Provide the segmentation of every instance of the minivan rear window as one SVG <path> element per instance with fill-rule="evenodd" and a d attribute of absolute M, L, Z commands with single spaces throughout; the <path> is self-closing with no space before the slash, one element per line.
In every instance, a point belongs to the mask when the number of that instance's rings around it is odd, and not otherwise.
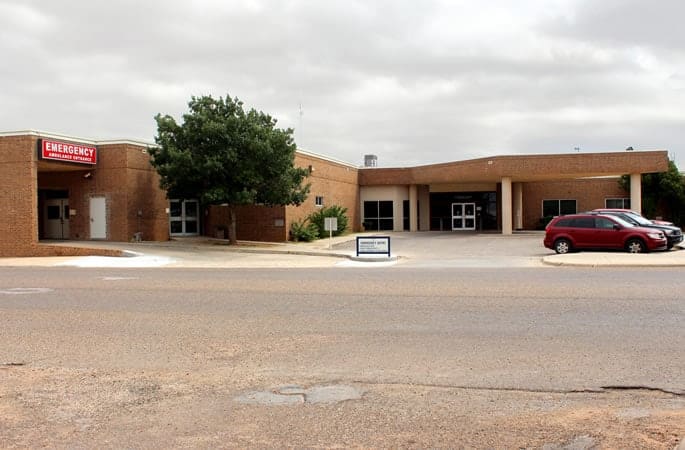
<path fill-rule="evenodd" d="M 557 221 L 556 226 L 563 227 L 570 227 L 572 223 L 573 219 L 571 218 L 563 218 Z"/>
<path fill-rule="evenodd" d="M 594 217 L 578 217 L 573 220 L 573 222 L 572 227 L 579 228 L 594 228 L 595 224 Z"/>

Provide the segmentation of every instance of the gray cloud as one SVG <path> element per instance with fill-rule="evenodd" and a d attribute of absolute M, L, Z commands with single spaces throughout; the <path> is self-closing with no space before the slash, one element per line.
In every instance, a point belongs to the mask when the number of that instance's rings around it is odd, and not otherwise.
<path fill-rule="evenodd" d="M 506 0 L 489 0 L 481 2 L 409 1 L 199 1 L 89 2 L 78 0 L 49 2 L 31 1 L 0 1 L 0 51 L 8 63 L 0 66 L 1 123 L 5 129 L 35 128 L 93 138 L 135 138 L 151 141 L 155 133 L 153 116 L 159 112 L 180 117 L 191 95 L 237 96 L 249 106 L 271 113 L 283 127 L 294 127 L 298 144 L 304 149 L 359 163 L 366 152 L 378 154 L 382 165 L 420 164 L 506 153 L 568 152 L 578 145 L 584 150 L 619 150 L 626 147 L 667 148 L 685 165 L 683 98 L 685 94 L 684 32 L 676 26 L 684 7 L 677 1 L 662 1 L 648 5 L 638 0 L 593 2 L 568 0 L 520 1 L 514 9 Z"/>
<path fill-rule="evenodd" d="M 578 5 L 572 18 L 557 18 L 544 26 L 547 32 L 576 39 L 614 47 L 629 46 L 647 47 L 673 52 L 685 52 L 685 33 L 682 27 L 682 18 L 685 14 L 685 3 L 667 0 L 658 0 L 651 2 L 640 0 L 604 0 L 600 2 L 589 0 L 581 0 Z"/>

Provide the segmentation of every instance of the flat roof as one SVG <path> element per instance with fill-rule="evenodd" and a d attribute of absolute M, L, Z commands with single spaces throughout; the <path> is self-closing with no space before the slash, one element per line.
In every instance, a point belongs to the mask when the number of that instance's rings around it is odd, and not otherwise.
<path fill-rule="evenodd" d="M 463 182 L 498 182 L 505 178 L 511 178 L 512 182 L 527 181 L 540 181 L 623 175 L 633 173 L 647 173 L 662 172 L 668 169 L 668 152 L 664 150 L 641 150 L 586 153 L 505 155 L 408 167 L 383 168 L 379 167 L 365 167 L 351 164 L 342 160 L 303 150 L 297 148 L 296 153 L 308 157 L 316 158 L 359 170 L 359 185 L 433 184 Z M 69 135 L 32 130 L 0 132 L 0 137 L 21 136 L 33 136 L 87 143 L 93 145 L 113 145 L 120 144 L 146 147 L 157 146 L 154 143 L 129 139 L 107 140 L 86 139 Z"/>
<path fill-rule="evenodd" d="M 157 144 L 148 142 L 128 139 L 97 140 L 56 133 L 46 132 L 35 130 L 22 130 L 20 131 L 16 131 L 0 132 L 0 137 L 25 136 L 34 136 L 38 137 L 79 142 L 95 145 L 104 145 L 125 144 L 149 147 Z"/>
<path fill-rule="evenodd" d="M 504 178 L 510 178 L 512 182 L 541 181 L 622 175 L 626 174 L 662 172 L 668 170 L 668 152 L 664 149 L 650 151 L 631 151 L 592 153 L 540 154 L 528 155 L 507 155 L 402 168 L 360 168 L 360 185 L 433 184 L 467 182 L 499 182 Z"/>

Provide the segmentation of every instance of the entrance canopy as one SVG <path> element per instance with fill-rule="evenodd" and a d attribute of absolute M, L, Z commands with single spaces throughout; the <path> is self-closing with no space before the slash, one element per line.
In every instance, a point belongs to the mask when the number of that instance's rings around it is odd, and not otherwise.
<path fill-rule="evenodd" d="M 425 185 L 460 182 L 500 182 L 504 178 L 510 178 L 512 182 L 527 181 L 544 181 L 609 176 L 618 176 L 626 174 L 662 172 L 668 170 L 668 153 L 664 150 L 656 151 L 633 151 L 598 153 L 581 153 L 534 155 L 510 155 L 403 168 L 364 168 L 359 170 L 359 185 L 364 186 L 378 185 L 419 184 Z"/>
<path fill-rule="evenodd" d="M 445 229 L 445 221 L 451 217 L 451 229 L 466 229 L 465 209 L 471 200 L 462 198 L 465 192 L 472 196 L 488 194 L 497 196 L 497 205 L 493 209 L 485 202 L 476 203 L 476 216 L 479 222 L 492 219 L 490 209 L 497 210 L 496 222 L 501 225 L 502 234 L 510 234 L 513 229 L 523 229 L 525 186 L 537 182 L 556 182 L 566 180 L 596 179 L 630 174 L 630 208 L 641 211 L 641 174 L 667 171 L 668 167 L 668 155 L 666 151 L 653 151 L 631 151 L 599 153 L 579 153 L 532 155 L 511 155 L 403 168 L 364 168 L 359 170 L 359 182 L 363 203 L 392 199 L 395 203 L 394 229 L 423 230 L 439 228 Z M 447 213 L 433 204 L 439 192 L 452 193 L 452 201 L 445 201 L 452 212 Z M 533 210 L 532 219 L 537 221 L 539 214 Z M 405 202 L 405 207 L 401 209 L 401 202 Z M 408 225 L 401 226 L 404 220 Z"/>

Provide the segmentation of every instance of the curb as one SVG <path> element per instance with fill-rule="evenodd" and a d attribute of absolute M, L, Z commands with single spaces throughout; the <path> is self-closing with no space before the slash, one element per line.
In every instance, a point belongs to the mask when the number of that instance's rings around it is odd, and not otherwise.
<path fill-rule="evenodd" d="M 280 254 L 304 256 L 313 256 L 337 258 L 361 262 L 394 262 L 399 260 L 400 256 L 382 257 L 359 257 L 343 253 L 328 252 L 322 251 L 292 250 L 264 249 L 232 249 L 228 251 L 239 253 L 266 254 Z"/>
<path fill-rule="evenodd" d="M 579 261 L 563 261 L 549 260 L 547 256 L 542 258 L 542 263 L 546 265 L 558 267 L 620 267 L 624 268 L 629 267 L 639 268 L 652 267 L 658 268 L 679 267 L 685 267 L 685 262 L 636 262 L 638 261 L 630 262 L 609 262 L 603 263 Z"/>
<path fill-rule="evenodd" d="M 267 249 L 231 249 L 227 251 L 238 253 L 267 254 L 283 254 L 288 255 L 311 256 L 331 257 L 338 258 L 345 258 L 349 259 L 353 257 L 347 254 L 339 253 L 329 253 L 316 251 L 298 250 L 289 250 Z"/>
<path fill-rule="evenodd" d="M 354 261 L 363 262 L 395 262 L 399 260 L 400 258 L 399 256 L 383 257 L 366 257 L 348 256 L 350 260 Z"/>

